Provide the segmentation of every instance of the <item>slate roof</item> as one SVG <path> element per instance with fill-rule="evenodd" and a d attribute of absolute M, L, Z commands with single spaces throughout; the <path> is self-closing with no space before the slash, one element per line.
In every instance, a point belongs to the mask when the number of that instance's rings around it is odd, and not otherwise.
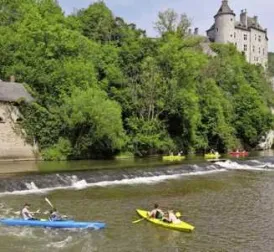
<path fill-rule="evenodd" d="M 255 21 L 255 17 L 251 18 L 253 17 L 247 17 L 247 27 L 242 23 L 238 21 L 237 23 L 236 21 L 235 27 L 237 28 L 244 29 L 248 29 L 252 28 L 257 29 L 263 32 L 266 32 L 259 23 Z"/>
<path fill-rule="evenodd" d="M 223 0 L 222 3 L 222 4 L 216 15 L 217 17 L 217 15 L 226 14 L 231 14 L 235 15 L 235 14 L 231 8 L 230 8 L 228 4 L 228 0 Z"/>
<path fill-rule="evenodd" d="M 215 28 L 215 22 L 214 24 L 206 31 L 214 30 Z"/>
<path fill-rule="evenodd" d="M 13 102 L 15 102 L 22 98 L 26 100 L 28 102 L 30 102 L 34 100 L 32 96 L 28 93 L 23 84 L 18 83 L 14 82 L 8 82 L 0 81 L 0 101 Z"/>

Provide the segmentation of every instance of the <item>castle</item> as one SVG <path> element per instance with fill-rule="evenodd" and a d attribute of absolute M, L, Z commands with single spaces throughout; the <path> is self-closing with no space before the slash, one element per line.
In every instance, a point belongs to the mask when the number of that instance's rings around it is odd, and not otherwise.
<path fill-rule="evenodd" d="M 237 22 L 234 11 L 230 8 L 228 4 L 228 0 L 223 0 L 220 8 L 217 13 L 214 17 L 215 21 L 209 30 L 207 30 L 207 36 L 211 42 L 222 43 L 233 43 L 241 53 L 245 54 L 246 59 L 249 63 L 256 64 L 261 64 L 265 68 L 267 67 L 268 59 L 268 44 L 267 29 L 263 29 L 259 23 L 257 16 L 249 17 L 246 10 L 242 10 L 240 16 L 240 20 Z"/>

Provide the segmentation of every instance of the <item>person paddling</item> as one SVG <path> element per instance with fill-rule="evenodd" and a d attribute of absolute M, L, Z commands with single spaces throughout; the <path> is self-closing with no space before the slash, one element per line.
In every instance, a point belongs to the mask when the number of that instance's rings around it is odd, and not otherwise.
<path fill-rule="evenodd" d="M 62 218 L 60 214 L 59 213 L 56 208 L 52 208 L 54 209 L 50 210 L 50 213 L 49 220 L 54 221 L 58 221 L 62 220 Z"/>
<path fill-rule="evenodd" d="M 175 215 L 173 210 L 169 210 L 168 213 L 168 220 L 170 223 L 177 224 L 181 223 L 181 220 Z"/>
<path fill-rule="evenodd" d="M 182 221 L 178 218 L 181 217 L 181 215 L 178 211 L 175 215 L 173 210 L 168 210 L 167 214 L 163 217 L 162 221 L 165 222 L 175 224 L 180 224 L 181 222 Z"/>
<path fill-rule="evenodd" d="M 160 208 L 159 210 L 159 206 L 157 203 L 154 205 L 154 209 L 150 212 L 149 211 L 148 215 L 150 218 L 162 219 L 164 215 L 164 213 Z"/>
<path fill-rule="evenodd" d="M 36 211 L 38 212 L 31 212 L 29 209 L 31 205 L 27 203 L 26 202 L 22 210 L 21 211 L 22 218 L 25 220 L 38 220 L 32 216 L 36 213 L 39 213 L 39 210 Z"/>

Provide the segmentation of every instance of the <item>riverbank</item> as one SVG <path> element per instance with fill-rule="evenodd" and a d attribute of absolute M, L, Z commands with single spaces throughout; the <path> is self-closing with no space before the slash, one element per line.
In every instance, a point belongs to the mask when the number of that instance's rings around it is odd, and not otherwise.
<path fill-rule="evenodd" d="M 117 168 L 118 169 L 139 168 L 163 166 L 171 166 L 181 164 L 198 164 L 202 163 L 207 162 L 202 155 L 190 155 L 185 160 L 178 162 L 163 162 L 161 156 L 157 156 L 146 158 L 123 159 L 103 160 L 88 160 L 66 161 L 50 161 L 34 160 L 26 159 L 14 160 L 0 159 L 0 174 L 11 174 L 31 172 L 38 173 L 50 173 L 54 172 L 77 171 L 94 170 L 113 169 Z M 267 150 L 265 151 L 261 151 L 253 152 L 246 158 L 234 158 L 228 155 L 222 155 L 221 158 L 223 159 L 238 160 L 246 160 L 259 157 L 270 157 L 274 155 L 274 150 Z"/>

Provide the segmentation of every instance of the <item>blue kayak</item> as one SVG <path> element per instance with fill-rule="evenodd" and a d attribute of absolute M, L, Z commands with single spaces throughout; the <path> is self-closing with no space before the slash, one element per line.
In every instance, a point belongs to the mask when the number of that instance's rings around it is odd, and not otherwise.
<path fill-rule="evenodd" d="M 70 220 L 53 221 L 45 220 L 32 220 L 16 219 L 12 218 L 14 219 L 0 219 L 0 224 L 3 224 L 9 226 L 23 226 L 38 227 L 59 228 L 71 228 L 90 229 L 94 229 L 96 230 L 104 228 L 107 224 L 100 222 L 81 222 Z"/>

